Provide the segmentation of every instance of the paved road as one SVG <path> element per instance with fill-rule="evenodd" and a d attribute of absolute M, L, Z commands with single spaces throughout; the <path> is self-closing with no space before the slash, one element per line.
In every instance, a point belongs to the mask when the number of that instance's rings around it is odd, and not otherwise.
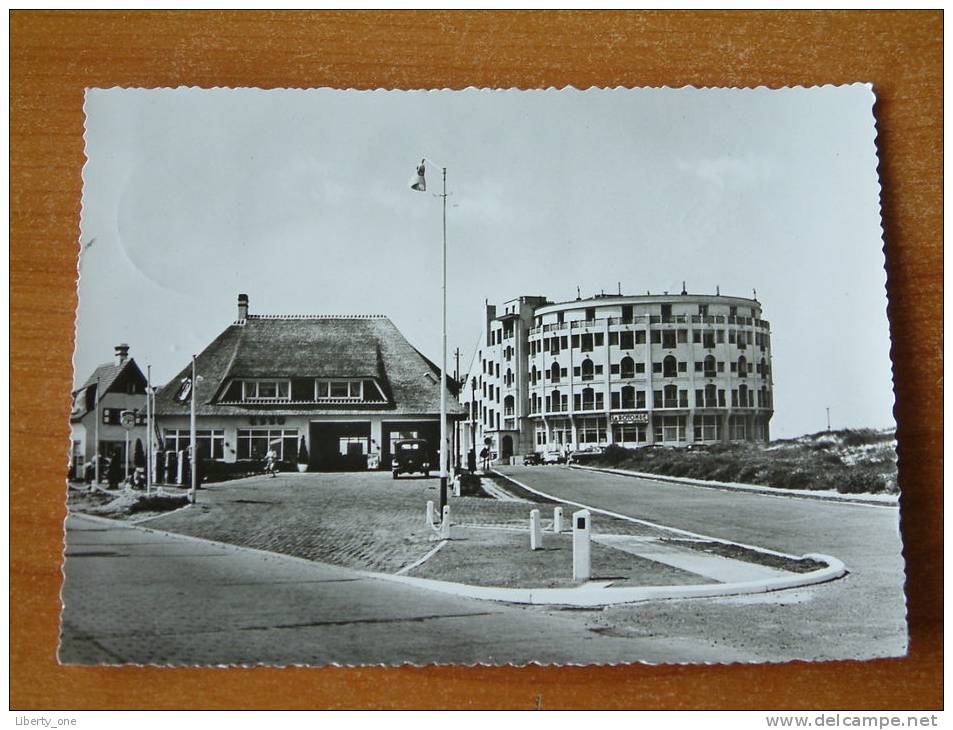
<path fill-rule="evenodd" d="M 496 663 L 592 663 L 692 661 L 745 661 L 751 653 L 714 645 L 706 636 L 674 638 L 666 635 L 646 636 L 634 633 L 619 641 L 592 619 L 602 611 L 584 612 L 510 606 L 447 596 L 365 577 L 351 570 L 73 515 L 68 518 L 61 659 L 64 663 L 221 664 L 255 664 Z"/>
<path fill-rule="evenodd" d="M 899 655 L 906 652 L 905 602 L 902 588 L 904 576 L 897 508 L 838 503 L 726 491 L 552 466 L 544 467 L 509 467 L 499 470 L 532 487 L 561 498 L 690 531 L 795 554 L 818 552 L 833 555 L 846 563 L 851 575 L 834 583 L 768 595 L 646 604 L 609 609 L 605 617 L 605 633 L 627 637 L 637 628 L 640 635 L 667 635 L 680 638 L 706 636 L 731 651 L 749 651 L 753 658 L 770 661 L 798 658 L 813 659 L 862 658 Z M 598 515 L 592 521 L 598 531 Z"/>

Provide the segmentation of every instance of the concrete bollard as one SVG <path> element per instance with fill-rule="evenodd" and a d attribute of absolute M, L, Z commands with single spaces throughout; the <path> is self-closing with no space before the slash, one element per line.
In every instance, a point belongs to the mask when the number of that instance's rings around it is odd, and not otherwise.
<path fill-rule="evenodd" d="M 443 509 L 441 526 L 440 527 L 440 535 L 442 539 L 451 539 L 451 533 L 450 510 L 450 505 L 445 505 Z"/>
<path fill-rule="evenodd" d="M 554 508 L 553 525 L 553 532 L 557 534 L 561 532 L 563 528 L 563 508 L 561 507 Z"/>
<path fill-rule="evenodd" d="M 434 522 L 434 503 L 431 499 L 426 504 L 426 512 L 427 524 L 432 527 L 435 527 Z"/>
<path fill-rule="evenodd" d="M 540 521 L 540 513 L 538 509 L 533 509 L 530 513 L 530 546 L 531 550 L 537 550 L 542 549 L 542 531 Z"/>
<path fill-rule="evenodd" d="M 572 519 L 573 539 L 573 581 L 588 581 L 591 576 L 591 546 L 590 542 L 591 520 L 590 512 L 586 510 L 581 510 L 573 513 Z"/>

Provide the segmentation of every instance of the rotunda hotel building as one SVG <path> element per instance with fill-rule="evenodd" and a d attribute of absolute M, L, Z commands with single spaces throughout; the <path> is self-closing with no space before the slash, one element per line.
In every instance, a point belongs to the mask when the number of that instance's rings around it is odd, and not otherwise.
<path fill-rule="evenodd" d="M 773 405 L 770 326 L 757 299 L 683 292 L 677 295 L 604 295 L 555 303 L 538 296 L 522 296 L 501 306 L 486 305 L 486 328 L 459 396 L 468 416 L 461 423 L 461 451 L 488 445 L 501 458 L 569 448 L 577 450 L 614 444 L 632 448 L 655 444 L 678 446 L 736 441 L 768 441 Z"/>

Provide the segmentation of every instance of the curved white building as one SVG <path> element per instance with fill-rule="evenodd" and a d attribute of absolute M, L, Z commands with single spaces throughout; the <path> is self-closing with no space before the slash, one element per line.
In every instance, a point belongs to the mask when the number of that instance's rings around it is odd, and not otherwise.
<path fill-rule="evenodd" d="M 478 452 L 486 442 L 501 458 L 538 451 L 617 444 L 630 447 L 658 444 L 677 446 L 734 441 L 767 441 L 773 408 L 770 330 L 758 299 L 685 293 L 673 295 L 604 295 L 553 304 L 542 297 L 526 296 L 503 303 L 502 312 L 487 304 L 485 332 L 459 397 L 469 416 L 461 425 L 464 450 L 476 442 Z"/>

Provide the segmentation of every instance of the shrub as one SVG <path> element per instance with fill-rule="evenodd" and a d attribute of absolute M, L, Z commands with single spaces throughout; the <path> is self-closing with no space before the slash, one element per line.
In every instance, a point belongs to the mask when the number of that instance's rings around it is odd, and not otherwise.
<path fill-rule="evenodd" d="M 483 490 L 481 486 L 481 477 L 472 474 L 462 473 L 459 475 L 460 483 L 460 490 L 461 496 L 484 497 L 488 496 Z"/>
<path fill-rule="evenodd" d="M 135 502 L 129 506 L 129 512 L 132 513 L 144 511 L 167 511 L 179 508 L 188 504 L 188 496 L 184 495 L 150 495 L 138 497 Z"/>
<path fill-rule="evenodd" d="M 135 468 L 145 468 L 146 462 L 144 450 L 142 442 L 140 438 L 137 438 L 135 444 L 133 461 Z"/>
<path fill-rule="evenodd" d="M 884 433 L 871 429 L 859 429 L 857 430 L 847 430 L 842 433 L 842 439 L 844 446 L 853 447 L 869 444 L 873 444 L 891 440 L 894 438 L 894 433 Z"/>
<path fill-rule="evenodd" d="M 887 491 L 888 485 L 886 479 L 881 475 L 862 471 L 850 470 L 837 477 L 834 481 L 835 487 L 839 493 L 847 494 L 866 493 L 882 493 Z"/>

